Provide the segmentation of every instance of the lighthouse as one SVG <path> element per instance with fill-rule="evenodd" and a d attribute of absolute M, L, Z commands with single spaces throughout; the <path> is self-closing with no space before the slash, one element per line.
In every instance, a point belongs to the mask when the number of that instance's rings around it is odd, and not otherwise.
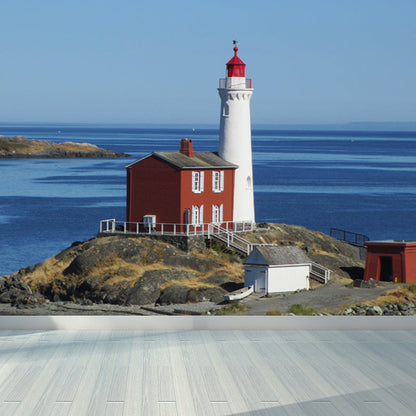
<path fill-rule="evenodd" d="M 245 63 L 237 56 L 238 48 L 235 41 L 234 56 L 226 65 L 227 77 L 220 80 L 218 91 L 221 99 L 219 146 L 218 154 L 221 158 L 238 166 L 235 173 L 233 216 L 234 222 L 255 222 L 252 165 L 251 132 L 250 109 L 250 101 L 253 91 L 250 79 L 245 78 Z"/>

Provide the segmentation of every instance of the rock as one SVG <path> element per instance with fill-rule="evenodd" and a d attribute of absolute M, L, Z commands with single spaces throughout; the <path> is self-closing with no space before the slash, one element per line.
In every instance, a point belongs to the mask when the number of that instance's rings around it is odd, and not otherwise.
<path fill-rule="evenodd" d="M 197 291 L 197 302 L 201 302 L 208 301 L 216 303 L 221 303 L 224 299 L 224 294 L 228 292 L 227 291 L 221 288 L 215 288 L 212 287 L 208 288 L 202 288 Z"/>
<path fill-rule="evenodd" d="M 409 308 L 407 304 L 405 303 L 401 304 L 403 303 L 399 303 L 398 302 L 397 307 L 400 312 L 407 311 Z"/>
<path fill-rule="evenodd" d="M 10 276 L 4 276 L 0 278 L 0 303 L 9 303 L 12 305 L 29 305 L 43 303 L 45 299 L 37 292 L 33 292 L 28 283 L 23 280 L 20 271 Z"/>
<path fill-rule="evenodd" d="M 220 288 L 204 287 L 196 289 L 193 288 L 191 289 L 185 286 L 177 285 L 172 285 L 163 290 L 158 301 L 159 305 L 182 304 L 187 303 L 206 302 L 208 301 L 216 303 L 223 301 L 223 295 L 228 292 Z"/>
<path fill-rule="evenodd" d="M 87 274 L 92 268 L 98 266 L 112 255 L 117 256 L 128 262 L 137 263 L 142 259 L 142 253 L 144 252 L 145 248 L 137 241 L 121 238 L 113 238 L 104 239 L 103 244 L 96 244 L 90 248 L 78 255 L 64 271 L 64 275 L 71 275 L 69 274 L 82 275 Z"/>
<path fill-rule="evenodd" d="M 10 292 L 8 291 L 4 291 L 4 292 L 0 294 L 0 303 L 11 303 L 12 301 L 12 297 Z"/>
<path fill-rule="evenodd" d="M 81 295 L 86 292 L 91 292 L 98 288 L 100 283 L 100 278 L 96 277 L 89 277 L 81 283 L 77 290 L 77 295 L 81 294 Z"/>
<path fill-rule="evenodd" d="M 377 283 L 378 282 L 373 279 L 369 279 L 368 281 L 363 280 L 362 279 L 360 288 L 367 288 L 372 289 L 376 288 Z"/>
<path fill-rule="evenodd" d="M 194 270 L 198 271 L 202 273 L 205 273 L 221 266 L 217 261 L 206 258 L 196 257 L 186 255 L 188 256 L 181 256 L 169 257 L 164 259 L 164 263 L 169 266 L 190 268 Z"/>
<path fill-rule="evenodd" d="M 243 283 L 238 283 L 231 279 L 229 275 L 224 271 L 221 270 L 216 273 L 210 276 L 203 280 L 203 282 L 214 284 L 219 286 L 227 292 L 231 292 L 235 290 L 241 289 L 244 285 Z"/>
<path fill-rule="evenodd" d="M 185 304 L 188 300 L 188 293 L 191 288 L 179 285 L 171 285 L 162 291 L 158 300 L 157 303 L 161 305 L 180 304 Z"/>
<path fill-rule="evenodd" d="M 0 275 L 0 295 L 6 288 L 6 278 L 3 276 L 2 278 Z"/>
<path fill-rule="evenodd" d="M 380 308 L 382 307 L 375 305 L 377 306 L 373 306 L 373 308 L 374 312 L 378 315 L 382 315 L 383 313 L 382 309 Z"/>
<path fill-rule="evenodd" d="M 163 269 L 161 270 L 147 271 L 137 282 L 127 295 L 126 303 L 133 305 L 143 305 L 154 304 L 159 299 L 161 292 L 160 287 L 162 284 L 172 280 L 177 280 L 188 279 L 196 276 L 198 274 L 191 272 L 178 269 L 169 269 L 167 270 Z"/>

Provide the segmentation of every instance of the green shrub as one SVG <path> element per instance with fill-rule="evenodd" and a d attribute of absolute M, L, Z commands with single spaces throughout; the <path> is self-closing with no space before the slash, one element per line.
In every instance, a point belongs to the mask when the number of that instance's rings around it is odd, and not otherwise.
<path fill-rule="evenodd" d="M 318 313 L 318 311 L 314 308 L 306 306 L 299 304 L 294 304 L 290 306 L 290 307 L 287 311 L 287 313 L 292 313 L 296 315 L 312 315 Z"/>

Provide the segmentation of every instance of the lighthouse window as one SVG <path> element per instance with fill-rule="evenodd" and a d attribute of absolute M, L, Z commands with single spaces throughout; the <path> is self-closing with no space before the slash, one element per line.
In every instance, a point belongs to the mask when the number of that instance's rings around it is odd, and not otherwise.
<path fill-rule="evenodd" d="M 223 108 L 223 115 L 225 116 L 229 116 L 229 105 L 227 104 L 225 104 Z"/>
<path fill-rule="evenodd" d="M 224 171 L 213 171 L 212 174 L 212 191 L 215 192 L 222 192 L 224 189 Z"/>
<path fill-rule="evenodd" d="M 203 192 L 204 188 L 204 172 L 192 172 L 192 192 L 196 193 L 200 193 Z"/>

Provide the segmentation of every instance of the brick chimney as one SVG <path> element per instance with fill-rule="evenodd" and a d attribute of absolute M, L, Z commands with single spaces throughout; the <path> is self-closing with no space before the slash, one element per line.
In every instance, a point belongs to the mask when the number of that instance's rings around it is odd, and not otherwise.
<path fill-rule="evenodd" d="M 192 144 L 192 139 L 188 138 L 182 138 L 181 141 L 180 153 L 190 157 L 194 157 L 194 154 Z"/>

